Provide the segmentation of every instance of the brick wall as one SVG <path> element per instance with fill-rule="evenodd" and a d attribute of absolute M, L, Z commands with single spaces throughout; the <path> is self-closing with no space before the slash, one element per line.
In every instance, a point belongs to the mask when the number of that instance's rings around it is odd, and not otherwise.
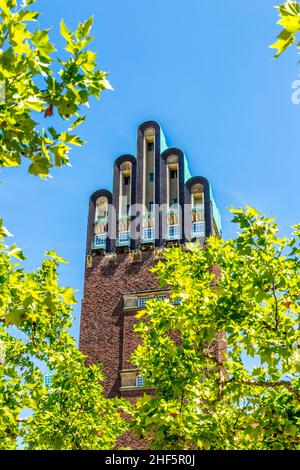
<path fill-rule="evenodd" d="M 79 346 L 81 351 L 88 356 L 88 362 L 95 363 L 101 362 L 103 366 L 103 371 L 106 377 L 105 384 L 105 394 L 110 397 L 118 394 L 120 385 L 119 369 L 132 367 L 129 363 L 129 358 L 137 343 L 132 330 L 134 315 L 127 312 L 123 315 L 123 293 L 137 291 L 149 290 L 158 288 L 157 282 L 153 274 L 148 271 L 155 263 L 153 251 L 144 251 L 142 255 L 142 261 L 137 263 L 130 263 L 128 253 L 119 253 L 111 264 L 106 265 L 107 259 L 103 256 L 93 256 L 93 268 L 86 268 L 85 277 L 84 295 L 82 305 L 80 336 Z"/>

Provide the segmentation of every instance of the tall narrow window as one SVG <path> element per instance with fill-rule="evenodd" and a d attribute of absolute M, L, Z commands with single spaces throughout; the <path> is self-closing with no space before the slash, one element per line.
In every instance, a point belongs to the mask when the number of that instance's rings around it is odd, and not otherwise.
<path fill-rule="evenodd" d="M 50 387 L 51 385 L 52 380 L 51 373 L 48 373 L 44 375 L 44 381 L 45 387 Z"/>
<path fill-rule="evenodd" d="M 100 197 L 96 200 L 96 204 L 95 219 L 96 221 L 100 219 L 105 219 L 107 216 L 107 207 L 108 203 L 106 198 L 104 197 Z"/>
<path fill-rule="evenodd" d="M 154 152 L 155 146 L 155 128 L 147 128 L 144 132 L 143 155 L 143 203 L 145 212 L 151 212 L 151 207 L 155 198 L 155 156 Z"/>
<path fill-rule="evenodd" d="M 178 178 L 179 160 L 178 155 L 174 154 L 168 156 L 167 163 L 167 200 L 168 204 L 167 227 L 167 232 L 163 235 L 169 240 L 178 240 L 180 235 L 180 218 L 178 201 L 179 199 L 179 182 Z"/>
<path fill-rule="evenodd" d="M 126 217 L 128 214 L 128 205 L 131 206 L 131 197 L 132 175 L 132 171 L 131 162 L 126 161 L 121 164 L 120 169 L 120 182 L 119 205 L 119 218 Z"/>
<path fill-rule="evenodd" d="M 196 184 L 191 188 L 192 194 L 192 237 L 205 237 L 205 219 L 204 188 L 202 184 Z"/>
<path fill-rule="evenodd" d="M 148 152 L 153 151 L 154 151 L 154 142 L 148 142 L 147 145 L 147 150 Z"/>
<path fill-rule="evenodd" d="M 200 208 L 204 206 L 204 194 L 202 193 L 196 193 L 198 194 L 194 194 L 193 201 L 193 207 L 196 208 Z"/>

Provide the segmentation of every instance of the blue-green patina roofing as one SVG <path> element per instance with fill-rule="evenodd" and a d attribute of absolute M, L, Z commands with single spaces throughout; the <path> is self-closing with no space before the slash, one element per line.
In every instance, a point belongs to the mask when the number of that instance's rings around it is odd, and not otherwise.
<path fill-rule="evenodd" d="M 183 154 L 184 158 L 184 182 L 185 182 L 189 179 L 190 179 L 192 175 L 191 174 L 189 168 L 187 159 L 185 155 L 186 154 Z"/>
<path fill-rule="evenodd" d="M 165 151 L 168 147 L 168 145 L 167 145 L 165 136 L 161 127 L 159 123 L 160 131 L 160 141 L 161 153 Z"/>
<path fill-rule="evenodd" d="M 222 225 L 220 212 L 216 204 L 213 194 L 211 186 L 211 184 L 209 184 L 210 190 L 210 199 L 212 204 L 213 214 L 214 219 L 220 235 L 222 234 Z"/>

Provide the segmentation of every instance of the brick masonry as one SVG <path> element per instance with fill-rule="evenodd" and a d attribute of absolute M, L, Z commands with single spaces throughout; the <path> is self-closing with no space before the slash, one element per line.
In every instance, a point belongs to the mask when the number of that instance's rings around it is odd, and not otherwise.
<path fill-rule="evenodd" d="M 119 394 L 120 380 L 119 371 L 124 368 L 132 368 L 129 359 L 137 344 L 137 340 L 134 336 L 132 326 L 134 322 L 134 314 L 129 312 L 123 313 L 123 293 L 137 291 L 157 289 L 158 285 L 154 275 L 148 271 L 156 262 L 152 251 L 144 251 L 142 255 L 142 262 L 136 263 L 130 263 L 128 253 L 117 253 L 115 260 L 106 266 L 106 258 L 102 256 L 93 256 L 93 268 L 87 268 L 85 275 L 84 295 L 82 303 L 82 308 L 79 346 L 81 351 L 86 354 L 90 363 L 102 362 L 103 366 L 103 371 L 106 377 L 105 386 L 105 394 L 110 397 Z"/>
<path fill-rule="evenodd" d="M 132 400 L 143 395 L 146 390 L 137 389 L 120 392 L 120 370 L 133 367 L 130 363 L 130 357 L 138 343 L 133 331 L 134 316 L 135 312 L 123 312 L 123 293 L 155 289 L 159 286 L 154 276 L 149 270 L 155 263 L 155 258 L 152 251 L 144 251 L 142 255 L 142 261 L 138 263 L 130 263 L 129 253 L 118 253 L 114 262 L 106 266 L 106 257 L 97 255 L 93 257 L 93 268 L 86 268 L 85 275 L 84 295 L 82 305 L 79 349 L 88 357 L 88 363 L 102 363 L 105 377 L 104 392 L 107 397 L 122 396 Z M 150 446 L 146 440 L 135 437 L 132 433 L 128 432 L 118 440 L 117 448 L 146 449 Z"/>

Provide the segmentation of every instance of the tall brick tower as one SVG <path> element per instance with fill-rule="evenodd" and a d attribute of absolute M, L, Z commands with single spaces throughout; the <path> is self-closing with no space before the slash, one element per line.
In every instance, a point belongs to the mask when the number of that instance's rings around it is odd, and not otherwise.
<path fill-rule="evenodd" d="M 212 234 L 221 235 L 220 215 L 214 201 L 210 184 L 205 177 L 191 177 L 185 155 L 179 148 L 168 148 L 161 127 L 155 121 L 148 121 L 139 126 L 137 138 L 137 157 L 128 154 L 118 157 L 114 163 L 113 192 L 101 188 L 92 194 L 89 201 L 84 292 L 82 307 L 80 335 L 80 350 L 94 363 L 101 362 L 106 379 L 105 392 L 108 397 L 118 396 L 137 397 L 144 393 L 143 379 L 130 363 L 130 357 L 137 344 L 133 331 L 136 312 L 145 306 L 148 298 L 155 297 L 164 298 L 168 296 L 168 291 L 160 289 L 154 275 L 148 271 L 160 256 L 164 248 L 171 244 L 183 244 L 189 240 L 197 240 L 203 243 L 205 237 Z"/>

